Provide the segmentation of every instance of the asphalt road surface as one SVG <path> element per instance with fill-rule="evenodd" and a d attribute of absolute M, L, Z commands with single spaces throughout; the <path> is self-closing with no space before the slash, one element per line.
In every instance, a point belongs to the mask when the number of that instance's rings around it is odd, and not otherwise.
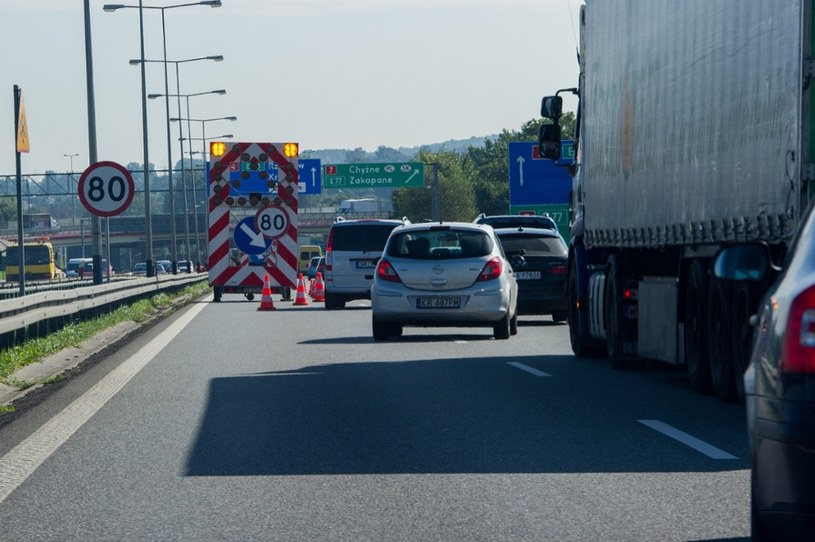
<path fill-rule="evenodd" d="M 222 303 L 197 302 L 85 365 L 66 381 L 26 397 L 0 424 L 0 539 L 7 541 L 59 540 L 510 541 L 742 541 L 749 537 L 749 462 L 743 407 L 692 393 L 682 372 L 657 366 L 635 371 L 614 371 L 606 360 L 575 359 L 569 348 L 567 327 L 544 317 L 521 317 L 519 334 L 506 341 L 494 341 L 490 328 L 406 328 L 402 338 L 374 344 L 367 302 L 354 302 L 344 311 L 324 311 L 321 304 L 299 307 L 276 301 L 277 311 L 257 312 L 258 303 L 227 295 Z"/>

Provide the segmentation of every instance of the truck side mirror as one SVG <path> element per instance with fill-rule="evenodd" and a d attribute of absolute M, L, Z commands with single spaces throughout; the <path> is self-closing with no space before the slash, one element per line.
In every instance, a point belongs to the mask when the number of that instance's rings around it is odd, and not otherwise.
<path fill-rule="evenodd" d="M 545 124 L 540 126 L 539 141 L 540 154 L 545 158 L 556 161 L 560 159 L 561 128 L 559 124 Z"/>
<path fill-rule="evenodd" d="M 558 96 L 549 96 L 542 99 L 541 108 L 541 116 L 545 118 L 557 121 L 560 117 L 562 113 L 562 97 Z"/>

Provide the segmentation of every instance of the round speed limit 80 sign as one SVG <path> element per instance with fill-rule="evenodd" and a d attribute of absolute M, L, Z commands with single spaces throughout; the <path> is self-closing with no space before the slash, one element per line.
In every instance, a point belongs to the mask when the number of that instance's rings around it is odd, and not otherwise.
<path fill-rule="evenodd" d="M 118 215 L 128 208 L 134 197 L 135 187 L 133 179 L 129 172 L 119 164 L 108 161 L 101 161 L 91 165 L 84 171 L 79 180 L 78 187 L 78 195 L 82 204 L 90 213 L 102 217 L 108 217 Z"/>

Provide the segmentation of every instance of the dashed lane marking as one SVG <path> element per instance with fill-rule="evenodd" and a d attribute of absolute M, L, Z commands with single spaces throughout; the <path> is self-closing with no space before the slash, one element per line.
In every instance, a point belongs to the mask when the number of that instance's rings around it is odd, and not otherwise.
<path fill-rule="evenodd" d="M 658 420 L 637 420 L 641 423 L 692 448 L 713 459 L 722 460 L 720 459 L 730 460 L 738 458 L 695 437 Z"/>
<path fill-rule="evenodd" d="M 521 370 L 529 373 L 534 375 L 538 377 L 551 377 L 552 375 L 521 363 L 517 362 L 508 362 L 508 364 Z"/>

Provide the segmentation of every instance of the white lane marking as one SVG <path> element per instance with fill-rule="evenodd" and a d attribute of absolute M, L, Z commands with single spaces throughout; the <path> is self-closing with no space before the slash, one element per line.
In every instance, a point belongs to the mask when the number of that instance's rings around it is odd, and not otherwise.
<path fill-rule="evenodd" d="M 65 442 L 111 398 L 119 391 L 165 347 L 207 304 L 200 303 L 195 305 L 157 337 L 101 380 L 95 385 L 0 459 L 0 503 L 4 502 L 9 495 L 18 487 L 53 453 Z"/>
<path fill-rule="evenodd" d="M 468 344 L 468 341 L 464 340 L 454 340 L 454 343 L 457 344 Z"/>
<path fill-rule="evenodd" d="M 738 459 L 738 458 L 697 438 L 658 420 L 637 420 L 641 423 L 692 448 L 713 459 Z"/>
<path fill-rule="evenodd" d="M 539 377 L 551 377 L 552 375 L 521 363 L 517 362 L 507 362 L 508 364 L 517 368 Z"/>

